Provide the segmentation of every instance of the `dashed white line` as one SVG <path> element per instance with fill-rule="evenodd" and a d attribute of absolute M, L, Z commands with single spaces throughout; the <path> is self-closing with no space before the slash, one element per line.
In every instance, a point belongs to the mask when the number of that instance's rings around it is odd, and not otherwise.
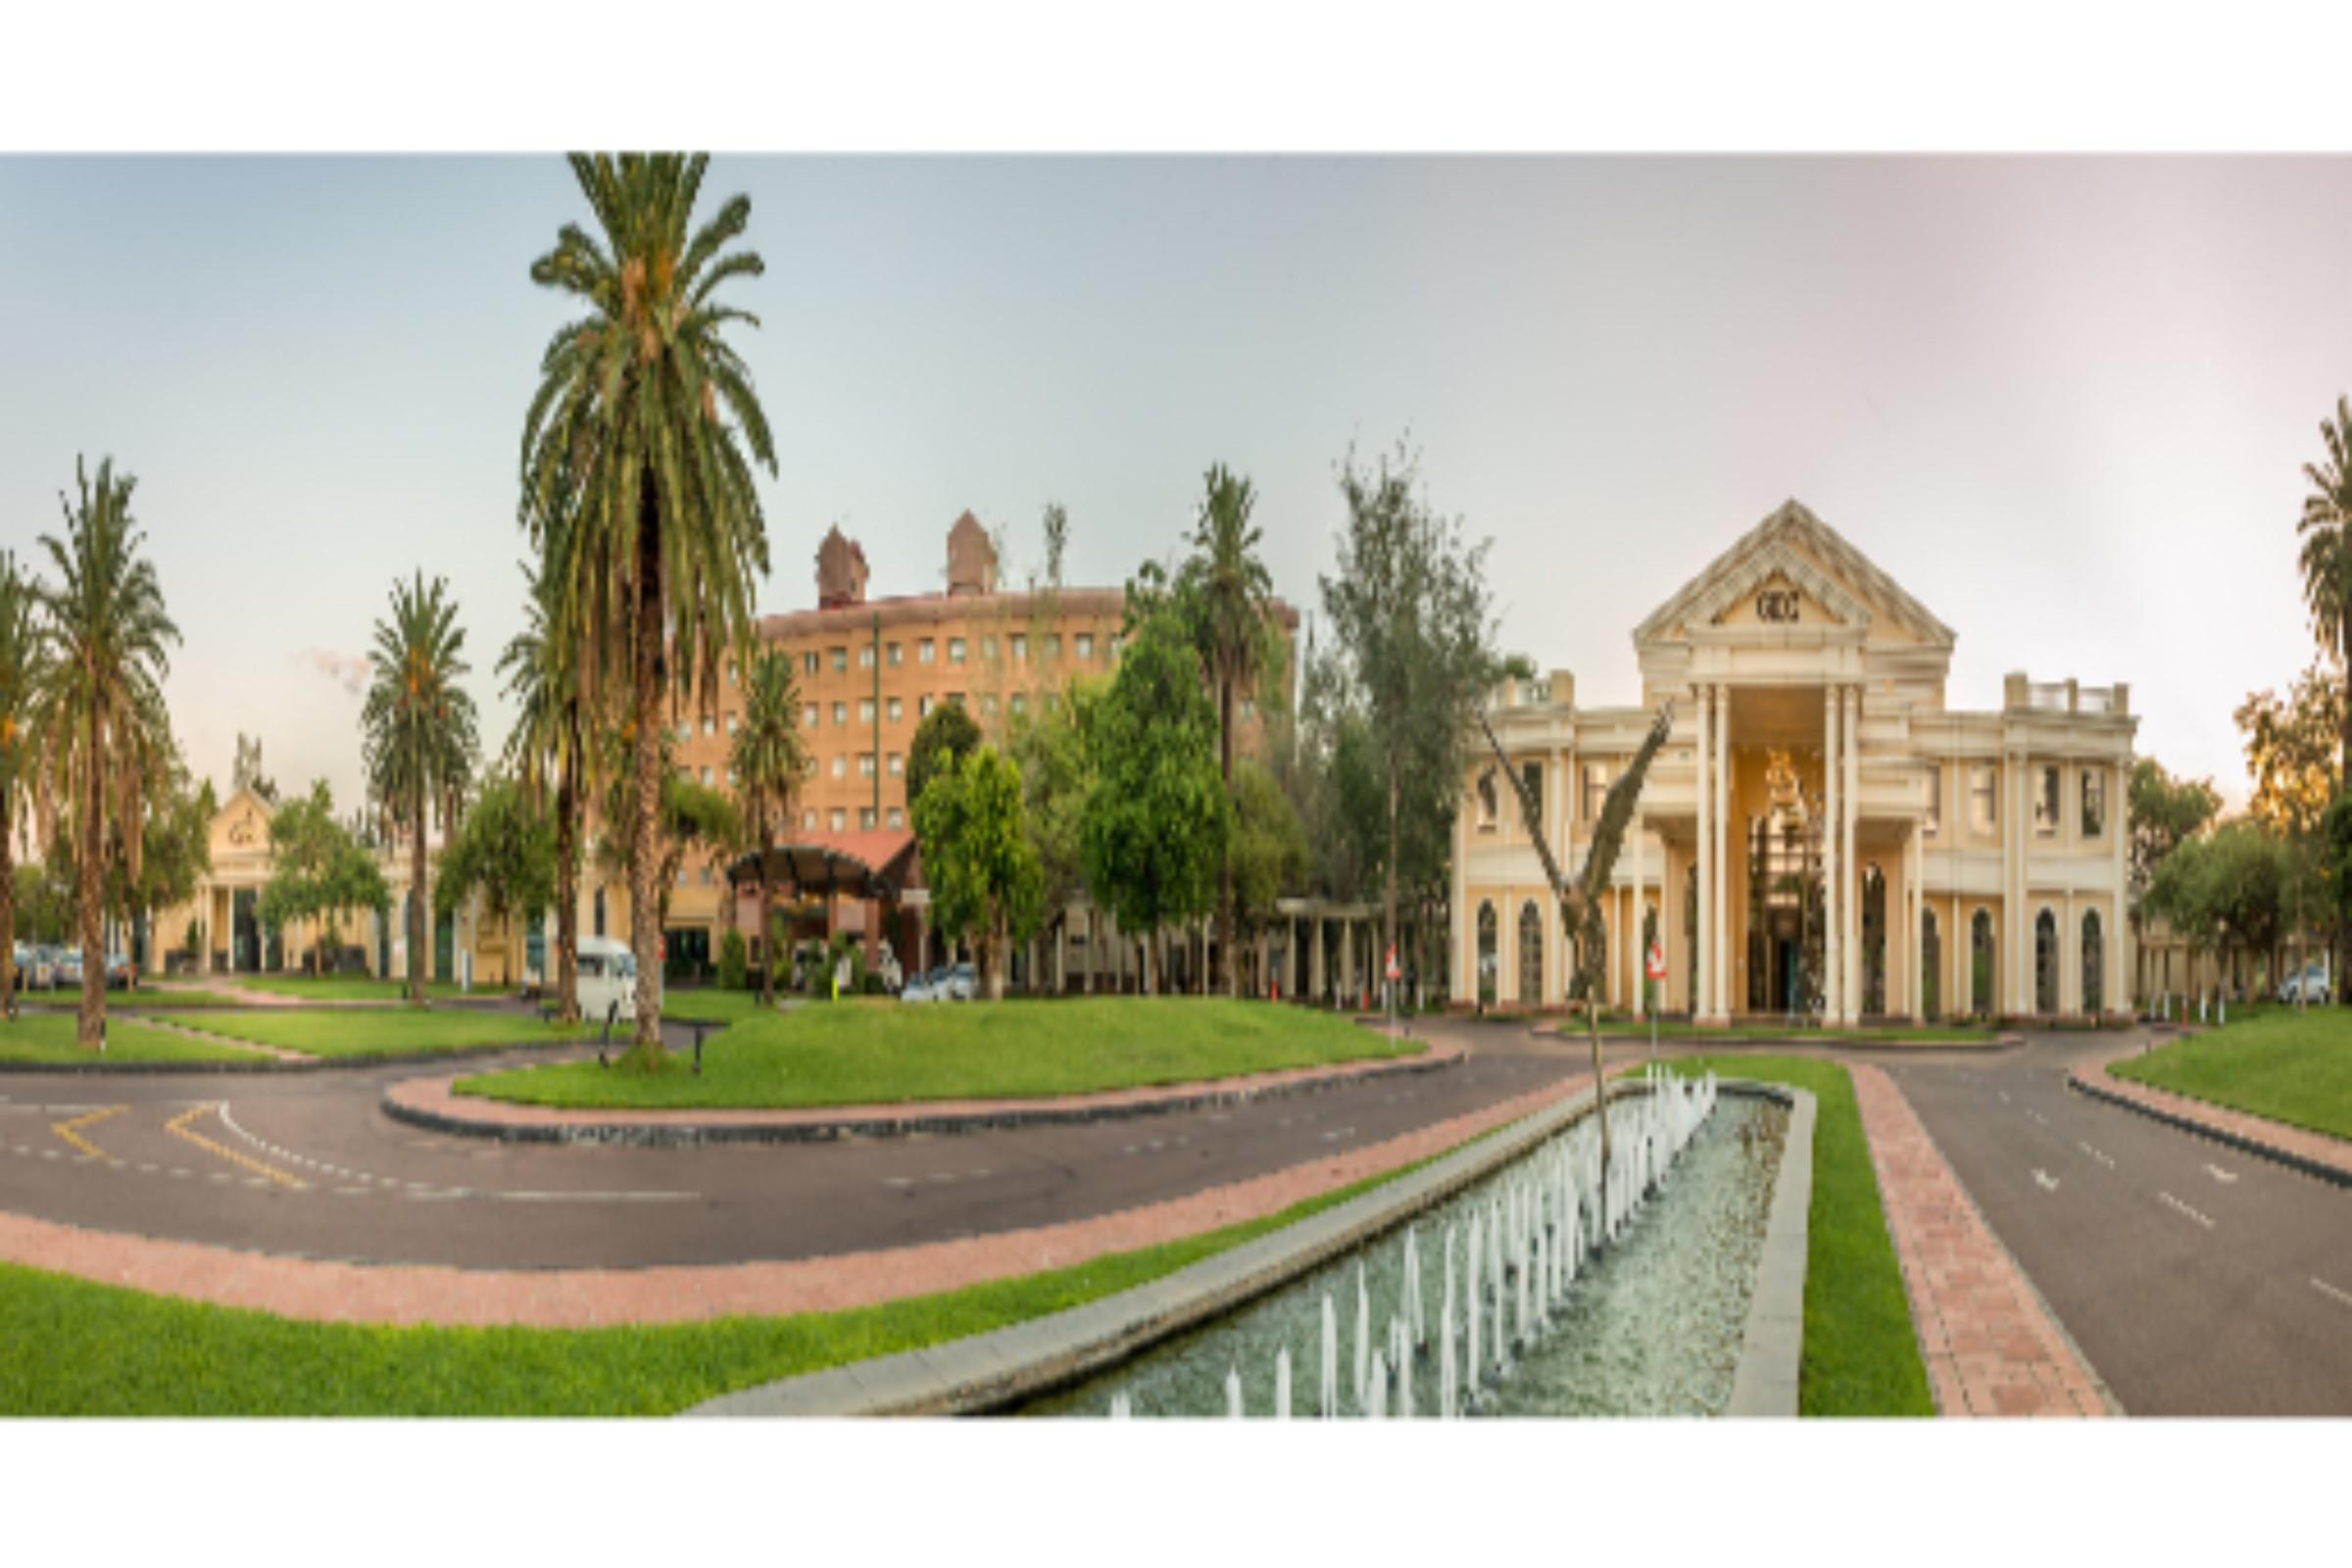
<path fill-rule="evenodd" d="M 2112 1157 L 2083 1141 L 2079 1141 L 2078 1146 L 2086 1155 L 2107 1168 L 2114 1169 L 2115 1162 Z"/>
<path fill-rule="evenodd" d="M 2159 1192 L 2157 1196 L 2164 1202 L 2205 1228 L 2212 1229 L 2215 1222 L 2167 1192 Z"/>
<path fill-rule="evenodd" d="M 914 1185 L 913 1179 L 905 1177 L 892 1177 L 883 1179 L 883 1185 L 898 1189 L 906 1189 Z"/>
<path fill-rule="evenodd" d="M 2055 1192 L 2060 1187 L 2060 1179 L 2051 1176 L 2045 1171 L 2036 1167 L 2033 1173 L 2034 1179 L 2044 1191 Z"/>
<path fill-rule="evenodd" d="M 2347 1307 L 2352 1307 L 2352 1294 L 2337 1288 L 2316 1277 L 2311 1277 L 2310 1282 L 2313 1287 Z"/>
<path fill-rule="evenodd" d="M 2238 1178 L 2235 1173 L 2225 1170 L 2217 1165 L 2207 1162 L 2203 1168 L 2216 1180 L 2226 1184 L 2234 1183 Z"/>

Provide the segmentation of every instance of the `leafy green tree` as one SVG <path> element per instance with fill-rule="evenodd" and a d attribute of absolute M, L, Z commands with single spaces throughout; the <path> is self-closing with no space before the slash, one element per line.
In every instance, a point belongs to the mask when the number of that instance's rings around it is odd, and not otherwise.
<path fill-rule="evenodd" d="M 747 366 L 723 333 L 733 322 L 757 327 L 757 318 L 714 298 L 726 280 L 764 271 L 757 253 L 728 247 L 745 233 L 752 204 L 738 194 L 698 229 L 694 214 L 707 157 L 573 155 L 570 166 L 602 234 L 568 223 L 531 270 L 534 283 L 576 297 L 587 313 L 559 330 L 547 347 L 523 432 L 521 521 L 542 549 L 542 569 L 563 583 L 564 620 L 584 640 L 581 667 L 595 683 L 612 669 L 628 669 L 637 820 L 623 838 L 648 850 L 628 864 L 633 943 L 640 974 L 658 974 L 663 889 L 657 887 L 662 701 L 672 683 L 713 700 L 722 649 L 748 661 L 753 643 L 753 596 L 770 562 L 754 463 L 775 473 L 774 446 Z M 639 997 L 635 1041 L 650 1063 L 662 1056 L 659 993 Z"/>
<path fill-rule="evenodd" d="M 17 888 L 16 842 L 24 813 L 31 807 L 38 774 L 39 747 L 34 727 L 39 690 L 43 682 L 45 649 L 34 585 L 20 572 L 14 554 L 0 554 L 0 1000 L 13 995 L 16 985 L 14 955 L 17 926 Z"/>
<path fill-rule="evenodd" d="M 750 834 L 751 847 L 760 854 L 760 906 L 762 931 L 771 923 L 772 895 L 765 858 L 771 843 L 771 822 L 789 822 L 792 794 L 807 770 L 809 750 L 799 728 L 801 704 L 790 656 L 776 649 L 763 650 L 746 669 L 743 717 L 730 744 L 729 769 Z M 762 964 L 761 1004 L 772 1005 L 774 973 L 779 956 L 771 946 Z"/>
<path fill-rule="evenodd" d="M 1088 718 L 1103 688 L 1100 681 L 1077 680 L 1062 688 L 1038 691 L 1026 712 L 1012 716 L 1007 730 L 1007 752 L 1022 780 L 1024 819 L 1039 861 L 1048 930 L 1058 936 L 1071 905 L 1085 888 L 1083 826 L 1086 803 L 1094 781 L 1094 764 L 1086 740 Z M 1089 963 L 1090 990 L 1099 964 Z M 1099 943 L 1089 940 L 1089 955 L 1100 953 Z"/>
<path fill-rule="evenodd" d="M 477 752 L 474 705 L 461 682 L 469 673 L 455 602 L 439 577 L 427 586 L 419 570 L 413 584 L 394 581 L 390 616 L 375 623 L 371 682 L 363 707 L 364 764 L 370 792 L 410 839 L 412 894 L 407 917 L 409 1002 L 425 1006 L 428 810 L 437 814 L 445 841 L 453 836 L 459 802 L 471 775 Z"/>
<path fill-rule="evenodd" d="M 1273 596 L 1270 576 L 1259 555 L 1262 533 L 1250 520 L 1255 498 L 1250 482 L 1218 465 L 1207 470 L 1203 500 L 1180 581 L 1196 608 L 1195 630 L 1204 671 L 1217 695 L 1220 772 L 1229 802 L 1235 799 L 1235 709 L 1238 695 L 1282 659 L 1281 641 L 1272 621 Z M 1219 947 L 1229 995 L 1240 995 L 1239 940 L 1230 846 L 1219 871 Z"/>
<path fill-rule="evenodd" d="M 1483 571 L 1489 543 L 1469 544 L 1459 521 L 1437 516 L 1419 488 L 1416 456 L 1401 444 L 1394 457 L 1384 456 L 1365 469 L 1350 451 L 1338 478 L 1349 516 L 1338 543 L 1337 571 L 1319 580 L 1327 618 L 1335 630 L 1348 689 L 1359 695 L 1383 801 L 1383 842 L 1377 864 L 1384 882 L 1384 931 L 1396 941 L 1399 883 L 1428 885 L 1443 876 L 1445 851 L 1438 849 L 1435 866 L 1407 861 L 1407 824 L 1448 831 L 1467 759 L 1472 720 L 1499 666 Z M 1424 801 L 1411 800 L 1416 785 L 1428 793 Z"/>
<path fill-rule="evenodd" d="M 15 905 L 24 938 L 31 942 L 46 945 L 65 944 L 75 923 L 74 883 L 64 864 L 47 860 L 16 864 L 12 880 Z"/>
<path fill-rule="evenodd" d="M 2153 757 L 2135 760 L 2129 787 L 2129 875 L 2134 899 L 2134 919 L 2144 903 L 2161 917 L 2171 918 L 2162 901 L 2152 899 L 2157 871 L 2178 849 L 2195 837 L 2220 812 L 2221 797 L 2210 781 L 2174 778 Z"/>
<path fill-rule="evenodd" d="M 637 774 L 624 765 L 632 741 L 622 734 L 609 741 L 612 754 L 606 775 L 604 829 L 597 851 L 600 866 L 611 876 L 643 861 L 656 869 L 655 930 L 666 929 L 670 895 L 689 857 L 727 854 L 740 842 L 740 820 L 727 794 L 682 776 L 673 764 L 674 746 L 666 730 L 658 742 L 662 793 L 655 823 L 657 835 L 652 852 L 640 858 L 636 852 L 634 831 L 643 819 L 636 803 Z"/>
<path fill-rule="evenodd" d="M 1135 628 L 1107 693 L 1093 709 L 1087 739 L 1096 777 L 1085 806 L 1081 833 L 1087 884 L 1107 905 L 1123 931 L 1152 938 L 1165 925 L 1205 915 L 1233 811 L 1215 764 L 1215 716 L 1200 683 L 1198 661 L 1186 630 L 1175 616 L 1155 613 Z M 1145 989 L 1157 990 L 1155 942 L 1146 940 Z"/>
<path fill-rule="evenodd" d="M 2324 810 L 2340 789 L 2336 745 L 2347 702 L 2343 674 L 2317 662 L 2301 675 L 2285 700 L 2267 689 L 2250 695 L 2235 712 L 2254 785 L 2248 813 L 2281 841 L 2288 857 L 2286 919 L 2295 944 L 2297 973 L 2305 966 L 2306 908 L 2326 907 L 2326 858 L 2317 840 Z"/>
<path fill-rule="evenodd" d="M 910 743 L 906 767 L 906 784 L 910 812 L 932 778 L 979 749 L 984 739 L 977 723 L 960 702 L 940 702 L 921 720 Z"/>
<path fill-rule="evenodd" d="M 359 842 L 347 824 L 336 816 L 330 787 L 318 779 L 307 796 L 285 802 L 272 814 L 270 825 L 273 871 L 260 898 L 257 914 L 264 925 L 282 932 L 296 922 L 315 919 L 322 925 L 321 940 L 313 948 L 314 970 L 341 948 L 341 915 L 352 910 L 387 911 L 392 898 L 376 856 Z"/>
<path fill-rule="evenodd" d="M 63 497 L 66 537 L 42 536 L 60 581 L 35 589 L 45 617 L 49 651 L 37 719 L 49 760 L 49 789 L 69 803 L 76 833 L 77 907 L 85 972 L 75 1039 L 84 1050 L 102 1047 L 105 1004 L 101 879 L 108 851 L 122 855 L 129 879 L 136 883 L 143 867 L 145 792 L 172 749 L 169 715 L 162 693 L 170 646 L 179 642 L 151 562 L 139 556 L 143 537 L 129 512 L 133 476 L 115 473 L 111 459 L 101 462 L 94 487 L 77 461 L 78 505 Z"/>
<path fill-rule="evenodd" d="M 2302 539 L 2299 561 L 2306 604 L 2318 644 L 2341 668 L 2352 662 L 2352 402 L 2339 396 L 2335 416 L 2319 426 L 2327 457 L 2322 462 L 2306 465 L 2303 472 L 2311 487 L 2297 527 Z M 2338 777 L 2352 777 L 2352 707 L 2340 714 Z"/>
<path fill-rule="evenodd" d="M 478 890 L 486 916 L 505 927 L 511 982 L 518 977 L 521 947 L 514 919 L 519 912 L 542 908 L 554 896 L 557 876 L 555 824 L 529 792 L 511 776 L 489 779 L 462 820 L 453 839 L 444 848 L 434 899 L 436 916 L 449 917 L 466 898 Z"/>
<path fill-rule="evenodd" d="M 592 760 L 584 728 L 582 683 L 578 668 L 583 639 L 563 618 L 577 606 L 564 598 L 560 579 L 525 566 L 529 589 L 526 625 L 503 650 L 499 666 L 518 711 L 508 744 L 507 763 L 532 801 L 543 801 L 551 775 L 555 783 L 554 857 L 556 883 L 556 988 L 559 1023 L 578 1021 L 577 912 L 582 810 L 589 794 L 588 770 Z"/>
<path fill-rule="evenodd" d="M 1044 879 L 1038 855 L 1025 826 L 1021 776 L 1013 763 L 991 747 L 983 746 L 937 771 L 913 808 L 934 926 L 950 943 L 970 937 L 977 951 L 982 985 L 989 1000 L 1001 1000 L 1004 985 L 1004 963 L 1007 941 L 1026 941 L 1040 926 Z"/>
<path fill-rule="evenodd" d="M 1303 888 L 1310 860 L 1300 816 L 1273 773 L 1263 764 L 1244 759 L 1236 771 L 1235 821 L 1227 861 L 1233 868 L 1236 916 L 1234 930 L 1243 937 L 1253 938 L 1274 920 L 1276 900 Z"/>

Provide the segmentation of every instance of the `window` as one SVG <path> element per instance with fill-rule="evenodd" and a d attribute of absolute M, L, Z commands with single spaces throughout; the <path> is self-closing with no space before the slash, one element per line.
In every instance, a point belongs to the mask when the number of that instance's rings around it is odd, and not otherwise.
<path fill-rule="evenodd" d="M 876 710 L 874 701 L 870 698 L 859 700 L 859 718 L 861 723 L 870 724 L 874 721 Z"/>
<path fill-rule="evenodd" d="M 1090 633 L 1078 633 L 1074 640 L 1074 651 L 1076 659 L 1080 661 L 1091 661 L 1094 656 L 1094 636 Z"/>
<path fill-rule="evenodd" d="M 1048 633 L 1044 641 L 1044 656 L 1049 662 L 1058 661 L 1061 655 L 1061 637 L 1059 633 Z"/>
<path fill-rule="evenodd" d="M 903 662 L 903 644 L 894 640 L 887 645 L 886 661 L 890 667 L 900 667 Z"/>
<path fill-rule="evenodd" d="M 1016 692 L 1009 698 L 1009 711 L 1015 716 L 1023 715 L 1026 710 L 1026 694 Z"/>
<path fill-rule="evenodd" d="M 858 661 L 860 669 L 870 669 L 874 666 L 875 659 L 875 652 L 873 646 L 870 642 L 860 646 L 858 653 Z"/>
<path fill-rule="evenodd" d="M 725 662 L 725 678 L 728 684 L 733 684 L 736 680 L 736 661 L 730 656 Z"/>
<path fill-rule="evenodd" d="M 716 726 L 714 717 L 706 714 L 701 721 L 703 736 L 709 737 L 714 734 Z"/>
<path fill-rule="evenodd" d="M 1988 836 L 1996 832 L 1998 822 L 1997 801 L 1998 789 L 1998 767 L 1988 764 L 1972 767 L 1970 790 L 1970 830 L 1975 834 Z"/>
<path fill-rule="evenodd" d="M 817 673 L 819 666 L 819 656 L 815 651 L 811 650 L 805 653 L 803 657 L 803 666 L 805 674 L 813 675 Z"/>
<path fill-rule="evenodd" d="M 837 754 L 832 758 L 832 776 L 837 779 L 846 777 L 847 760 L 845 755 Z"/>
<path fill-rule="evenodd" d="M 735 736 L 738 731 L 738 715 L 730 712 L 726 717 L 725 726 L 729 738 Z"/>
<path fill-rule="evenodd" d="M 830 650 L 830 667 L 835 672 L 846 672 L 848 666 L 846 646 L 838 646 Z"/>
<path fill-rule="evenodd" d="M 2036 836 L 2052 836 L 2058 831 L 2061 806 L 2059 769 L 2052 764 L 2038 767 L 2034 808 L 2034 828 Z"/>
<path fill-rule="evenodd" d="M 712 780 L 712 769 L 708 765 L 704 765 L 700 770 L 700 781 L 703 787 L 707 788 L 710 787 Z"/>
<path fill-rule="evenodd" d="M 919 641 L 917 647 L 918 663 L 927 664 L 934 662 L 935 653 L 935 644 L 933 639 L 926 638 Z"/>
<path fill-rule="evenodd" d="M 805 776 L 814 779 L 818 774 L 820 764 L 818 760 L 815 756 L 811 755 L 807 758 L 804 770 Z"/>
<path fill-rule="evenodd" d="M 888 755 L 887 761 L 887 771 L 891 777 L 902 777 L 904 770 L 904 759 L 902 754 L 893 753 Z"/>
<path fill-rule="evenodd" d="M 965 640 L 959 637 L 949 639 L 948 656 L 950 663 L 959 664 L 965 662 L 966 652 Z"/>
<path fill-rule="evenodd" d="M 1933 838 L 1938 834 L 1940 823 L 1941 774 L 1939 764 L 1930 764 L 1927 768 L 1928 784 L 1928 796 L 1927 810 L 1923 828 L 1923 836 Z"/>
<path fill-rule="evenodd" d="M 858 760 L 860 777 L 869 779 L 874 776 L 875 768 L 875 761 L 874 755 L 869 753 L 859 755 Z"/>
<path fill-rule="evenodd" d="M 2059 1009 L 2059 947 L 2056 921 L 2051 911 L 2044 907 L 2035 920 L 2035 1012 L 2045 1016 L 2055 1015 Z"/>
<path fill-rule="evenodd" d="M 1542 1000 L 1543 951 L 1544 944 L 1541 914 L 1537 904 L 1531 900 L 1523 905 L 1519 917 L 1519 955 L 1518 999 L 1523 1005 L 1538 1005 Z"/>
<path fill-rule="evenodd" d="M 934 698 L 927 694 L 918 699 L 918 717 L 927 717 L 933 710 Z"/>
<path fill-rule="evenodd" d="M 1584 786 L 1583 814 L 1588 821 L 1597 821 L 1605 802 L 1609 782 L 1606 764 L 1599 762 L 1586 762 L 1584 770 Z"/>
<path fill-rule="evenodd" d="M 984 659 L 993 662 L 998 656 L 998 639 L 994 634 L 984 635 L 982 652 Z"/>
<path fill-rule="evenodd" d="M 846 814 L 844 808 L 836 808 L 829 812 L 829 824 L 832 831 L 838 832 L 844 830 L 846 823 Z"/>
<path fill-rule="evenodd" d="M 806 703 L 804 707 L 804 726 L 812 730 L 819 726 L 820 719 L 820 710 L 818 705 L 814 703 Z"/>
<path fill-rule="evenodd" d="M 683 720 L 676 725 L 675 733 L 677 741 L 684 742 L 692 739 L 693 732 L 691 720 Z"/>
<path fill-rule="evenodd" d="M 1478 989 L 1481 1002 L 1490 1004 L 1494 1001 L 1498 982 L 1496 946 L 1498 921 L 1494 907 L 1490 902 L 1481 905 L 1478 915 Z M 1492 783 L 1491 774 L 1486 781 Z"/>
<path fill-rule="evenodd" d="M 903 717 L 903 699 L 894 696 L 887 700 L 886 712 L 889 721 L 895 723 L 902 721 Z"/>
<path fill-rule="evenodd" d="M 1478 828 L 1484 832 L 1494 832 L 1498 813 L 1498 803 L 1495 776 L 1491 768 L 1481 773 L 1477 786 L 1479 808 Z"/>
<path fill-rule="evenodd" d="M 2104 776 L 2102 770 L 2095 768 L 2084 768 L 2082 773 L 2082 835 L 2086 838 L 2097 838 L 2103 835 L 2104 817 Z"/>
<path fill-rule="evenodd" d="M 1027 654 L 1027 639 L 1025 634 L 1017 633 L 1010 637 L 1010 657 L 1016 661 L 1025 661 Z"/>
<path fill-rule="evenodd" d="M 887 815 L 888 826 L 894 830 L 902 829 L 904 825 L 904 813 L 901 808 L 895 807 L 888 808 Z"/>
<path fill-rule="evenodd" d="M 992 718 L 996 715 L 998 707 L 996 695 L 992 694 L 982 694 L 981 703 L 981 710 L 985 716 Z"/>
<path fill-rule="evenodd" d="M 816 828 L 817 812 L 812 808 L 806 808 L 802 815 L 802 825 L 805 831 L 812 831 Z"/>
<path fill-rule="evenodd" d="M 1988 911 L 1980 908 L 1974 914 L 1971 926 L 1971 1007 L 1978 1014 L 1989 1013 L 1992 1007 L 1995 956 L 1993 927 Z"/>
<path fill-rule="evenodd" d="M 1544 818 L 1544 765 L 1539 760 L 1521 763 L 1521 777 L 1528 793 L 1535 803 L 1537 819 L 1540 823 Z"/>
<path fill-rule="evenodd" d="M 846 701 L 837 701 L 832 704 L 832 721 L 837 727 L 846 725 L 848 721 L 848 710 Z"/>
<path fill-rule="evenodd" d="M 871 830 L 876 826 L 874 809 L 870 807 L 859 808 L 859 826 L 861 830 Z"/>
<path fill-rule="evenodd" d="M 2085 910 L 2081 923 L 2082 986 L 2082 1011 L 2095 1017 L 2103 1008 L 2103 994 L 2102 932 L 2098 912 L 2094 910 Z"/>

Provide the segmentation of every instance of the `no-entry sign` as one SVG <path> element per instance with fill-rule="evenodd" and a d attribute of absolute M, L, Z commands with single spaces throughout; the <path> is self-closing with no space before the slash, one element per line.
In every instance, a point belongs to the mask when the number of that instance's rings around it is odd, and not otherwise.
<path fill-rule="evenodd" d="M 1646 977 L 1653 981 L 1665 979 L 1667 974 L 1665 958 L 1661 942 L 1653 939 L 1648 946 L 1646 957 Z"/>

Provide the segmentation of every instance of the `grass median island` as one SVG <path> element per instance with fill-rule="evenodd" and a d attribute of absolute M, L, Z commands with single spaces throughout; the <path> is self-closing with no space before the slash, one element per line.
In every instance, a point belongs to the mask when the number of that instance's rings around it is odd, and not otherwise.
<path fill-rule="evenodd" d="M 2315 1006 L 2306 1011 L 2275 1010 L 2170 1043 L 2148 1054 L 2118 1060 L 2107 1069 L 2116 1077 L 2342 1139 L 2352 1139 L 2352 1009 Z"/>
<path fill-rule="evenodd" d="M 239 989 L 297 1000 L 318 1002 L 401 1002 L 408 999 L 407 981 L 361 975 L 256 975 L 228 976 Z M 426 996 L 433 1000 L 492 1000 L 513 994 L 513 987 L 475 985 L 469 992 L 453 981 L 427 981 Z"/>
<path fill-rule="evenodd" d="M 1228 999 L 1108 998 L 913 1005 L 881 1000 L 816 1004 L 786 1013 L 752 1016 L 709 1040 L 699 1078 L 679 1052 L 661 1073 L 600 1067 L 592 1061 L 524 1068 L 461 1080 L 456 1093 L 519 1102 L 588 1108 L 788 1107 L 1055 1097 L 1191 1082 L 1420 1053 L 1425 1043 L 1376 1031 L 1316 1010 Z"/>
<path fill-rule="evenodd" d="M 1805 1089 L 1817 1097 L 1799 1409 L 1804 1416 L 1932 1416 L 1936 1413 L 1848 1073 L 1837 1062 L 1742 1054 L 1674 1059 L 1669 1066 L 1691 1076 L 1710 1070 L 1725 1078 L 1742 1078 Z"/>
<path fill-rule="evenodd" d="M 102 1054 L 75 1045 L 76 1018 L 73 1012 L 27 1012 L 9 1022 L 0 1022 L 0 1061 L 79 1066 L 153 1061 L 255 1061 L 263 1054 L 228 1044 L 198 1041 L 110 1013 L 106 1025 L 107 1050 Z"/>
<path fill-rule="evenodd" d="M 685 1324 L 578 1330 L 324 1324 L 182 1300 L 0 1262 L 0 1343 L 40 1350 L 0 1357 L 0 1414 L 117 1416 L 590 1416 L 669 1414 L 732 1390 L 980 1334 L 1080 1305 L 1155 1280 L 1422 1168 L 1426 1159 L 1300 1202 L 1271 1216 L 1057 1270 L 845 1311 Z"/>
<path fill-rule="evenodd" d="M 232 1039 L 321 1057 L 389 1055 L 507 1046 L 534 1045 L 590 1038 L 586 1025 L 558 1029 L 533 1014 L 470 1009 L 379 1009 L 311 1010 L 251 1008 L 243 1010 L 199 1012 L 181 1016 L 165 1015 L 164 1021 Z"/>

